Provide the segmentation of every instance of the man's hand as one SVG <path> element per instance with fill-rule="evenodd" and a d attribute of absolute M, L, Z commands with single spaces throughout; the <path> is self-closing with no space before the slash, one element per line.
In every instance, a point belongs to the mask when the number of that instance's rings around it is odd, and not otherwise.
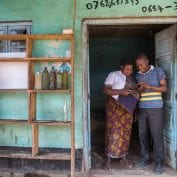
<path fill-rule="evenodd" d="M 146 89 L 150 89 L 154 88 L 150 85 L 144 82 L 144 83 L 141 84 L 142 87 Z"/>
<path fill-rule="evenodd" d="M 152 86 L 144 82 L 139 82 L 138 84 L 138 88 L 141 92 L 142 91 L 145 89 L 151 89 L 151 90 L 160 92 L 165 93 L 167 92 L 167 86 L 166 79 L 162 79 L 160 82 L 160 86 Z"/>

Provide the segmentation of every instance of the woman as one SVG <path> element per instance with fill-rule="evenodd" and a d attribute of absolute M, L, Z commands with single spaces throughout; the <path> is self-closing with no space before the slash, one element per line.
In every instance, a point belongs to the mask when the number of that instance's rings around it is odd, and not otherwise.
<path fill-rule="evenodd" d="M 111 158 L 121 158 L 120 162 L 125 165 L 131 167 L 131 165 L 126 158 L 127 153 L 128 155 L 128 150 L 131 132 L 133 120 L 133 113 L 139 98 L 138 88 L 131 75 L 133 71 L 133 67 L 132 62 L 127 60 L 123 60 L 121 64 L 121 70 L 119 71 L 111 72 L 106 79 L 103 91 L 108 97 L 106 104 L 106 144 L 105 151 L 107 158 L 106 165 L 106 169 L 111 170 Z"/>

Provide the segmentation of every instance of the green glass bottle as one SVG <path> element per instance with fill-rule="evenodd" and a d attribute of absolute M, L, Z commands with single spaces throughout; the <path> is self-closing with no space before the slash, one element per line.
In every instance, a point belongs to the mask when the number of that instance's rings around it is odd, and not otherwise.
<path fill-rule="evenodd" d="M 68 88 L 68 71 L 66 70 L 64 70 L 62 74 L 62 89 L 67 90 Z"/>
<path fill-rule="evenodd" d="M 62 89 L 62 73 L 59 71 L 57 71 L 57 89 Z"/>
<path fill-rule="evenodd" d="M 54 68 L 54 66 L 52 66 L 52 70 L 50 72 L 50 89 L 52 90 L 56 89 L 56 72 Z"/>
<path fill-rule="evenodd" d="M 47 90 L 49 89 L 49 84 L 50 82 L 49 77 L 49 73 L 47 67 L 44 67 L 44 69 L 42 73 L 42 89 Z"/>

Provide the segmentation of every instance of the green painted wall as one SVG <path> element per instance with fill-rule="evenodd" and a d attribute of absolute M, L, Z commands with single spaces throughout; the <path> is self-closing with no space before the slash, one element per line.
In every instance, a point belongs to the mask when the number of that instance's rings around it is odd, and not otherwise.
<path fill-rule="evenodd" d="M 61 34 L 64 27 L 65 28 L 73 28 L 73 2 L 70 0 L 61 1 L 49 0 L 15 0 L 17 1 L 9 0 L 2 0 L 0 3 L 0 21 L 17 21 L 32 20 L 32 33 L 37 34 Z M 49 120 L 51 119 L 56 120 L 60 120 L 63 115 L 63 108 L 66 97 L 69 105 L 70 96 L 68 95 L 44 94 L 37 94 L 37 119 L 39 120 L 42 118 Z M 3 92 L 0 96 L 0 118 L 10 118 L 12 119 L 17 117 L 20 119 L 27 119 L 27 108 L 28 104 L 27 99 L 27 94 L 23 93 L 9 93 L 3 94 Z M 1 136 L 0 141 L 0 146 L 21 146 L 26 147 L 31 146 L 31 126 L 16 126 L 4 125 L 0 127 Z M 66 148 L 70 146 L 70 131 L 69 129 L 54 127 L 50 127 L 40 126 L 40 132 L 39 136 L 40 138 L 39 143 L 41 147 L 55 147 Z M 66 49 L 69 49 L 70 45 L 68 42 L 52 41 L 51 40 L 49 44 L 45 42 L 37 41 L 34 46 L 33 56 L 65 56 Z M 81 115 L 77 117 L 78 124 L 76 124 L 76 147 L 81 149 L 82 145 L 82 136 Z M 44 65 L 52 66 L 48 63 L 44 63 L 36 66 L 36 71 L 41 70 Z M 77 111 L 81 112 L 81 107 L 79 107 Z M 68 116 L 69 118 L 70 112 Z"/>
<path fill-rule="evenodd" d="M 0 21 L 9 21 L 32 20 L 32 33 L 37 34 L 55 34 L 62 33 L 62 28 L 74 28 L 75 38 L 75 101 L 76 135 L 76 148 L 83 148 L 82 107 L 82 74 L 83 70 L 82 65 L 82 47 L 81 43 L 82 39 L 82 18 L 89 18 L 119 17 L 128 16 L 173 16 L 177 15 L 177 11 L 173 1 L 167 0 L 162 1 L 160 0 L 140 0 L 138 5 L 125 4 L 128 1 L 122 1 L 125 3 L 111 7 L 99 7 L 96 9 L 93 8 L 90 10 L 86 8 L 86 3 L 93 3 L 93 0 L 77 0 L 76 9 L 76 16 L 73 27 L 73 20 L 74 8 L 72 0 L 14 0 L 0 0 Z M 1 134 L 0 145 L 21 146 L 31 146 L 31 133 L 30 135 L 31 127 L 26 126 L 24 134 L 24 127 L 16 126 L 4 126 L 0 126 L 0 132 L 4 131 L 6 133 Z M 40 145 L 44 147 L 48 146 L 53 147 L 61 147 L 65 148 L 69 147 L 69 130 L 65 129 L 59 129 L 52 127 L 41 127 L 41 131 L 40 135 L 41 139 Z M 20 99 L 18 94 L 13 95 L 19 99 L 17 99 L 19 104 L 14 105 L 14 101 L 11 101 L 13 96 L 9 94 L 5 99 L 5 95 L 0 95 L 0 106 L 5 104 L 9 105 L 9 110 L 4 112 L 0 113 L 1 117 L 7 116 L 14 117 L 17 113 L 22 117 L 26 117 L 26 111 L 23 111 L 27 104 L 26 94 L 21 94 Z M 143 13 L 141 7 L 151 5 L 155 5 L 152 12 Z M 34 52 L 34 56 L 38 56 L 41 46 Z M 39 101 L 43 102 L 47 99 L 39 97 Z M 20 138 L 23 133 L 23 136 L 26 132 L 26 139 Z M 38 111 L 38 115 L 43 115 L 42 111 Z M 165 8 L 167 5 L 173 7 L 169 8 Z M 41 110 L 46 107 L 42 104 L 44 106 L 39 109 Z M 54 108 L 56 107 L 56 103 L 54 101 Z M 12 131 L 14 136 L 10 136 Z M 50 138 L 45 138 L 46 136 L 50 136 Z M 0 110 L 4 107 L 3 105 L 0 109 Z M 158 5 L 162 6 L 158 7 Z"/>

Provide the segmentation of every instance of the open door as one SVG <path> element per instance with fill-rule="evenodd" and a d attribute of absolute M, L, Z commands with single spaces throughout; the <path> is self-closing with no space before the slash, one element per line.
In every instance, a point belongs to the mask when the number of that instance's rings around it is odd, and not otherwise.
<path fill-rule="evenodd" d="M 175 153 L 176 155 L 177 145 L 177 109 L 176 98 L 177 88 L 176 90 L 177 80 L 176 74 L 177 72 L 177 63 L 176 65 L 177 57 L 177 47 L 176 43 L 177 35 L 177 26 L 173 25 L 160 32 L 156 34 L 155 39 L 156 60 L 156 64 L 164 70 L 167 76 L 168 92 L 168 93 L 164 95 L 164 134 L 165 154 L 166 162 L 167 164 L 175 169 L 177 168 L 176 160 Z"/>

